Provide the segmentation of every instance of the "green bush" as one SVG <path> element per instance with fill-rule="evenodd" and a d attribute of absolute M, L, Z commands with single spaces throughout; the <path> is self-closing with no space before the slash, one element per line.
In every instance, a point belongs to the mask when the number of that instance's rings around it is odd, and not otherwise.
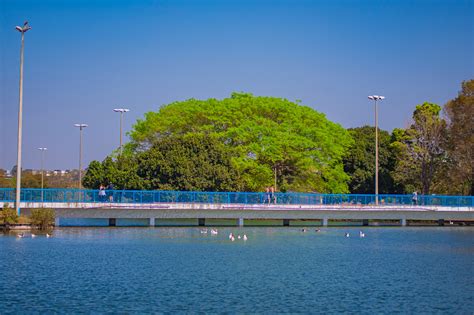
<path fill-rule="evenodd" d="M 19 217 L 15 209 L 11 208 L 9 208 L 5 203 L 3 207 L 3 208 L 0 212 L 0 222 L 3 224 L 8 225 L 13 224 L 18 222 Z"/>
<path fill-rule="evenodd" d="M 33 209 L 30 216 L 31 224 L 35 226 L 39 229 L 44 230 L 50 227 L 54 224 L 55 218 L 55 214 L 54 209 L 46 208 L 41 208 L 39 209 Z"/>

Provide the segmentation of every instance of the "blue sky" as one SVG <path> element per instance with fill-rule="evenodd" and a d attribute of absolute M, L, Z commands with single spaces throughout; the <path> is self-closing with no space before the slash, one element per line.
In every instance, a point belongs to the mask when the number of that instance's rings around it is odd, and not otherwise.
<path fill-rule="evenodd" d="M 366 99 L 369 94 L 385 94 L 386 100 L 380 105 L 379 124 L 384 130 L 407 126 L 415 106 L 427 100 L 442 105 L 457 95 L 462 81 L 474 78 L 474 1 L 437 1 L 360 1 L 250 0 L 102 1 L 80 0 L 59 1 L 45 0 L 0 0 L 0 168 L 10 169 L 16 162 L 16 152 L 20 35 L 13 28 L 28 19 L 33 29 L 26 34 L 24 88 L 23 168 L 40 168 L 40 153 L 36 147 L 48 147 L 45 163 L 47 169 L 69 169 L 78 167 L 79 132 L 73 123 L 89 123 L 84 132 L 84 164 L 105 158 L 119 144 L 119 115 L 113 112 L 112 108 L 123 107 L 132 109 L 125 117 L 125 130 L 130 130 L 133 123 L 147 112 L 157 110 L 161 105 L 190 98 L 225 98 L 235 90 L 296 100 L 326 114 L 328 118 L 347 128 L 373 124 L 373 105 Z"/>

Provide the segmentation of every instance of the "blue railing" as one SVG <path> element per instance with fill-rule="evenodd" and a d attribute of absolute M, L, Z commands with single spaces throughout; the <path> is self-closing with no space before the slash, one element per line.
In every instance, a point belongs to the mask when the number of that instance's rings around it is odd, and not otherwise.
<path fill-rule="evenodd" d="M 149 191 L 127 190 L 106 190 L 106 196 L 100 196 L 98 190 L 58 189 L 21 189 L 21 201 L 28 202 L 43 202 L 47 203 L 56 202 L 74 203 L 78 202 L 99 203 L 103 202 L 126 203 L 170 203 L 175 202 L 186 203 L 255 204 L 260 204 L 268 202 L 268 197 L 267 193 L 241 192 L 208 192 L 186 191 Z M 344 205 L 375 205 L 375 195 L 357 194 L 325 194 L 303 193 L 276 193 L 276 204 L 316 205 Z M 474 207 L 474 196 L 418 195 L 417 205 L 463 207 Z M 413 205 L 412 195 L 398 195 L 378 194 L 379 205 Z M 0 202 L 15 202 L 15 188 L 0 188 Z"/>

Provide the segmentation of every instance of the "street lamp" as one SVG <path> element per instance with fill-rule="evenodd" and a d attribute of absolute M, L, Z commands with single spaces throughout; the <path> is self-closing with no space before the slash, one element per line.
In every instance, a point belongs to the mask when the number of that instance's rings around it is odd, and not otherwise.
<path fill-rule="evenodd" d="M 79 156 L 79 184 L 78 186 L 80 190 L 82 187 L 82 182 L 81 184 L 82 176 L 82 130 L 88 126 L 87 124 L 77 123 L 78 124 L 74 124 L 74 126 L 79 128 L 80 132 L 80 137 Z"/>
<path fill-rule="evenodd" d="M 41 201 L 43 204 L 43 198 L 44 180 L 44 154 L 47 149 L 46 147 L 41 147 L 37 149 L 41 151 Z"/>
<path fill-rule="evenodd" d="M 376 95 L 372 95 L 367 98 L 374 101 L 375 111 L 375 204 L 378 205 L 378 122 L 377 105 L 377 101 L 385 99 L 385 97 L 383 96 Z"/>
<path fill-rule="evenodd" d="M 114 108 L 114 112 L 119 112 L 120 114 L 120 154 L 122 154 L 122 130 L 123 118 L 123 114 L 130 111 L 129 109 L 119 108 L 115 109 Z"/>
<path fill-rule="evenodd" d="M 21 164 L 22 156 L 22 118 L 23 96 L 23 74 L 24 52 L 24 34 L 32 28 L 28 25 L 28 21 L 25 21 L 23 27 L 17 26 L 14 28 L 21 33 L 21 41 L 20 64 L 20 70 L 19 93 L 19 99 L 18 122 L 18 127 L 17 150 L 17 171 L 16 194 L 15 204 L 17 211 L 18 216 L 20 213 L 20 206 L 21 184 L 21 176 L 22 168 Z"/>

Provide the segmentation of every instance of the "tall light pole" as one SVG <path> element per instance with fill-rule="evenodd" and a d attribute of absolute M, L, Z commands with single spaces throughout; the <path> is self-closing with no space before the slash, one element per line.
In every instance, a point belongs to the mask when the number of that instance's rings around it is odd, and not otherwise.
<path fill-rule="evenodd" d="M 22 164 L 21 166 L 22 158 L 22 125 L 23 91 L 23 74 L 24 52 L 24 36 L 27 31 L 32 28 L 28 25 L 28 21 L 25 21 L 23 27 L 18 26 L 14 27 L 21 33 L 21 41 L 20 64 L 20 70 L 19 93 L 19 99 L 18 122 L 18 127 L 17 150 L 17 172 L 16 193 L 16 197 L 15 204 L 18 216 L 20 213 L 20 206 L 21 184 L 21 180 Z"/>
<path fill-rule="evenodd" d="M 88 126 L 87 124 L 77 123 L 78 124 L 74 124 L 74 126 L 79 128 L 80 132 L 79 152 L 79 179 L 78 188 L 81 189 L 82 187 L 82 130 Z"/>
<path fill-rule="evenodd" d="M 41 151 L 41 201 L 43 204 L 43 198 L 44 180 L 44 154 L 47 149 L 46 147 L 41 147 L 37 149 Z"/>
<path fill-rule="evenodd" d="M 123 118 L 123 114 L 130 111 L 129 109 L 122 108 L 118 108 L 113 110 L 115 111 L 113 112 L 119 112 L 120 114 L 120 154 L 122 154 L 122 132 Z"/>
<path fill-rule="evenodd" d="M 375 204 L 378 205 L 378 120 L 377 105 L 377 101 L 385 99 L 385 97 L 383 96 L 375 95 L 371 95 L 367 98 L 374 101 L 375 111 Z"/>

